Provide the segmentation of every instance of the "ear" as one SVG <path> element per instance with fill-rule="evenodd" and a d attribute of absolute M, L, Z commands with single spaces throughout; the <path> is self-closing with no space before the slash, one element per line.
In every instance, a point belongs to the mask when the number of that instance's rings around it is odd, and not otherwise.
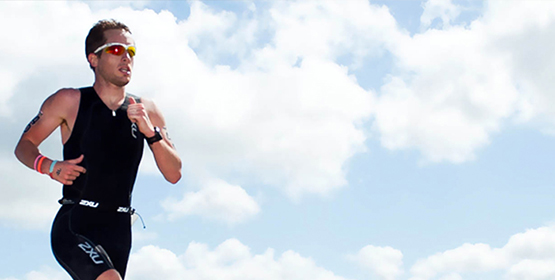
<path fill-rule="evenodd" d="M 90 53 L 87 58 L 89 63 L 91 67 L 96 68 L 98 65 L 98 59 L 99 59 L 97 55 L 93 53 Z"/>

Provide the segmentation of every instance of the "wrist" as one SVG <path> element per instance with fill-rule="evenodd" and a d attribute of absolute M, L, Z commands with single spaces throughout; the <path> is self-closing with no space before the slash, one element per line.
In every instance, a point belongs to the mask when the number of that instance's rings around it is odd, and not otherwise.
<path fill-rule="evenodd" d="M 40 154 L 35 158 L 33 169 L 41 174 L 48 174 L 48 172 L 47 172 L 52 161 L 45 156 L 44 156 Z"/>
<path fill-rule="evenodd" d="M 39 173 L 44 174 L 48 174 L 48 170 L 52 161 L 48 158 L 45 157 L 44 161 L 43 161 L 39 171 Z"/>
<path fill-rule="evenodd" d="M 158 127 L 154 127 L 154 131 L 150 138 L 146 134 L 145 136 L 146 142 L 147 140 L 148 145 L 151 145 L 163 139 L 162 134 L 161 136 L 160 130 Z"/>
<path fill-rule="evenodd" d="M 56 164 L 59 161 L 55 160 L 51 160 L 51 163 L 47 166 L 49 166 L 48 173 L 46 174 L 49 174 L 52 178 L 52 173 L 54 172 L 54 168 Z"/>
<path fill-rule="evenodd" d="M 149 127 L 149 131 L 146 133 L 144 133 L 145 138 L 151 138 L 155 136 L 156 134 L 156 127 Z"/>

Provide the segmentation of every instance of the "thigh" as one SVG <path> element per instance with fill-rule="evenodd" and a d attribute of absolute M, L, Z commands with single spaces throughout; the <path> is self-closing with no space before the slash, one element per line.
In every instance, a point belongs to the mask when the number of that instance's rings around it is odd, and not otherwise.
<path fill-rule="evenodd" d="M 72 229 L 76 232 L 90 239 L 92 243 L 99 245 L 104 249 L 114 268 L 119 272 L 122 277 L 125 277 L 126 269 L 131 248 L 131 236 L 130 215 L 122 213 L 100 213 L 95 210 L 86 209 L 85 213 L 80 213 L 83 211 L 77 211 L 78 217 L 71 218 L 72 224 Z"/>
<path fill-rule="evenodd" d="M 112 270 L 109 270 L 100 275 L 96 280 L 122 280 L 122 278 L 120 274 L 114 269 L 110 269 Z"/>
<path fill-rule="evenodd" d="M 61 209 L 55 220 L 52 228 L 51 239 L 52 249 L 55 257 L 62 267 L 71 275 L 73 279 L 84 280 L 94 280 L 100 275 L 106 271 L 114 268 L 113 264 L 102 245 L 96 243 L 86 236 L 73 232 L 70 226 L 70 219 L 71 211 L 63 211 L 66 209 Z"/>

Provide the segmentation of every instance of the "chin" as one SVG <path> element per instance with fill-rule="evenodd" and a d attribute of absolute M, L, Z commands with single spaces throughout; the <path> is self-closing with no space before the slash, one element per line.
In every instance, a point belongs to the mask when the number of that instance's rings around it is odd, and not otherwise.
<path fill-rule="evenodd" d="M 114 83 L 116 86 L 123 87 L 127 85 L 130 81 L 130 78 L 125 80 L 114 82 Z"/>

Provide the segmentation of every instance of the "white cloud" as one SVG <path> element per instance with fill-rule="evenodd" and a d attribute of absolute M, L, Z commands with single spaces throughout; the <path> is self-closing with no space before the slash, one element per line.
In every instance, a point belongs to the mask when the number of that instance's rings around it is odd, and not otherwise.
<path fill-rule="evenodd" d="M 376 121 L 372 124 L 380 134 L 382 144 L 389 149 L 418 149 L 424 157 L 424 161 L 439 162 L 443 161 L 462 162 L 474 159 L 477 151 L 490 143 L 491 135 L 497 133 L 517 117 L 522 122 L 546 120 L 551 123 L 554 119 L 551 110 L 555 101 L 550 93 L 553 81 L 544 74 L 552 72 L 553 63 L 549 63 L 555 56 L 550 52 L 555 42 L 550 34 L 555 32 L 555 5 L 546 1 L 511 2 L 503 1 L 488 1 L 484 8 L 483 15 L 466 26 L 451 26 L 440 29 L 431 29 L 413 36 L 404 35 L 387 47 L 395 57 L 395 70 L 382 86 L 376 107 Z M 426 10 L 422 16 L 431 19 L 438 16 L 444 17 L 444 24 L 451 21 L 458 13 L 459 7 L 454 7 L 451 1 L 430 1 L 425 4 Z M 434 12 L 433 7 L 440 9 Z"/>
<path fill-rule="evenodd" d="M 110 1 L 86 1 L 88 6 L 94 11 L 96 12 L 100 12 L 113 9 L 124 6 L 129 6 L 135 9 L 142 9 L 148 6 L 151 1 L 147 0 L 136 1 L 130 0 L 114 0 Z"/>
<path fill-rule="evenodd" d="M 251 48 L 254 33 L 260 31 L 256 16 L 244 18 L 230 12 L 215 12 L 200 3 L 193 2 L 190 19 L 179 22 L 171 13 L 127 8 L 90 8 L 86 2 L 1 2 L 2 26 L 18 25 L 18 29 L 4 28 L 0 32 L 8 41 L 0 45 L 0 79 L 9 81 L 0 86 L 0 108 L 18 108 L 12 111 L 2 109 L 2 128 L 19 132 L 33 116 L 44 99 L 58 88 L 86 86 L 92 82 L 92 74 L 85 61 L 83 41 L 88 29 L 100 18 L 113 18 L 123 21 L 131 27 L 138 46 L 134 78 L 129 88 L 131 92 L 154 99 L 163 111 L 171 133 L 184 162 L 184 173 L 194 181 L 208 176 L 228 182 L 228 176 L 243 177 L 249 186 L 267 185 L 282 189 L 292 198 L 298 199 L 307 194 L 327 194 L 346 185 L 344 163 L 355 154 L 365 150 L 362 122 L 370 117 L 373 93 L 362 89 L 347 69 L 329 60 L 334 45 L 343 44 L 343 53 L 349 52 L 351 35 L 336 42 L 323 31 L 317 34 L 326 45 L 326 51 L 313 55 L 308 48 L 297 51 L 285 46 L 296 36 L 277 30 L 279 39 L 269 41 L 278 43 L 279 49 Z M 368 3 L 356 2 L 340 9 L 335 17 L 344 22 L 337 34 L 352 29 L 356 22 L 347 22 L 349 10 L 359 11 L 350 21 L 362 21 L 372 31 L 384 36 L 374 16 L 371 21 L 364 18 L 365 12 L 388 19 L 388 25 L 396 26 L 386 9 L 371 7 Z M 247 48 L 254 54 L 245 58 L 235 70 L 200 59 L 190 46 L 197 44 L 201 48 L 214 45 L 221 51 L 228 45 L 234 49 L 231 53 L 241 57 Z M 279 67 L 266 67 L 254 53 L 270 53 L 275 62 L 284 62 L 289 55 L 304 56 L 303 61 L 296 65 L 294 60 Z M 40 198 L 27 199 L 40 187 L 33 183 L 26 194 L 15 197 L 14 201 L 26 200 L 28 209 L 38 209 L 43 205 L 33 203 Z M 325 14 L 313 15 L 320 10 L 308 5 L 305 16 L 318 17 L 332 15 L 337 4 L 325 2 Z M 242 219 L 258 211 L 252 202 L 248 207 L 236 205 L 235 213 L 240 213 Z M 187 212 L 215 217 L 218 210 L 203 208 Z M 14 143 L 2 143 L 1 150 L 12 154 Z M 59 149 L 57 142 L 40 146 L 43 151 Z M 369 40 L 354 44 L 362 54 Z M 200 24 L 206 18 L 214 19 L 214 27 Z M 29 48 L 37 42 L 43 42 L 38 53 Z M 297 7 L 274 3 L 285 11 Z M 200 190 L 197 194 L 206 198 L 210 190 Z M 153 171 L 152 164 L 147 164 L 141 171 Z M 29 175 L 27 170 L 16 173 L 22 177 Z M 60 158 L 55 154 L 44 153 L 53 158 Z M 51 40 L 51 38 L 67 38 L 63 40 Z M 251 201 L 245 193 L 244 201 Z M 265 18 L 270 13 L 261 13 Z"/>
<path fill-rule="evenodd" d="M 3 158 L 0 161 L 0 169 L 5 171 L 0 178 L 0 190 L 2 194 L 0 197 L 0 220 L 2 225 L 10 227 L 21 227 L 29 229 L 36 229 L 45 230 L 50 226 L 52 219 L 60 205 L 56 202 L 61 196 L 60 188 L 62 184 L 57 184 L 45 175 L 41 175 L 16 162 L 15 156 L 12 154 L 9 159 Z M 20 174 L 27 174 L 25 177 Z"/>
<path fill-rule="evenodd" d="M 446 275 L 440 278 L 439 280 L 461 280 L 463 279 L 462 276 L 456 273 L 453 273 Z"/>
<path fill-rule="evenodd" d="M 191 242 L 184 253 L 178 253 L 152 245 L 145 246 L 131 255 L 127 278 L 135 280 L 148 279 L 209 279 L 228 280 L 237 279 L 286 280 L 305 279 L 342 280 L 346 279 L 317 265 L 315 261 L 291 250 L 286 251 L 278 257 L 271 247 L 261 254 L 253 254 L 249 247 L 232 238 L 225 241 L 212 250 L 207 244 Z M 464 244 L 459 247 L 419 259 L 410 268 L 409 280 L 421 280 L 436 279 L 441 280 L 484 279 L 492 273 L 496 273 L 509 280 L 542 280 L 553 279 L 555 272 L 555 226 L 545 226 L 513 235 L 503 247 L 493 248 L 487 244 Z M 399 279 L 403 274 L 403 254 L 395 248 L 367 245 L 356 254 L 346 257 L 358 264 L 362 269 L 383 279 Z M 63 270 L 44 267 L 39 270 L 28 273 L 23 280 L 52 280 L 65 279 Z M 18 280 L 12 277 L 3 280 Z"/>
<path fill-rule="evenodd" d="M 548 226 L 529 230 L 513 235 L 509 240 L 506 245 L 500 248 L 492 248 L 486 244 L 464 244 L 457 248 L 436 254 L 427 258 L 418 260 L 411 268 L 412 280 L 435 279 L 435 277 L 457 277 L 465 273 L 474 273 L 473 275 L 495 271 L 504 271 L 506 279 L 524 279 L 531 280 L 552 279 L 555 275 L 555 253 L 555 227 Z"/>
<path fill-rule="evenodd" d="M 553 79 L 547 74 L 555 70 L 555 56 L 551 51 L 555 46 L 555 5 L 549 1 L 528 1 L 524 3 L 517 1 L 506 2 L 500 1 L 495 1 L 487 4 L 489 8 L 484 18 L 484 24 L 497 36 L 492 36 L 492 43 L 498 50 L 510 57 L 511 64 L 510 69 L 515 85 L 522 94 L 518 114 L 521 122 L 539 123 L 541 128 L 547 130 L 553 130 L 555 123 L 555 112 L 554 108 L 555 100 L 551 91 L 554 85 Z"/>
<path fill-rule="evenodd" d="M 0 219 L 5 226 L 30 228 L 47 230 L 58 207 L 57 201 L 61 196 L 61 184 L 55 182 L 46 176 L 38 174 L 19 163 L 13 153 L 18 139 L 28 122 L 36 115 L 43 100 L 59 88 L 61 84 L 69 86 L 86 79 L 88 70 L 85 61 L 83 38 L 74 34 L 81 34 L 94 22 L 86 5 L 74 2 L 67 3 L 61 2 L 0 2 L 0 26 L 0 34 L 4 39 L 0 45 L 0 79 L 3 85 L 0 89 L 0 126 L 5 136 L 0 142 L 1 169 L 0 174 Z M 42 153 L 54 159 L 61 159 L 61 152 L 59 132 L 55 131 L 52 137 L 39 146 Z M 63 37 L 67 39 L 61 40 L 52 40 Z"/>
<path fill-rule="evenodd" d="M 198 192 L 190 192 L 185 194 L 182 200 L 178 201 L 170 198 L 165 201 L 162 205 L 165 210 L 169 212 L 168 217 L 172 220 L 181 216 L 198 214 L 212 219 L 232 224 L 246 221 L 256 215 L 260 210 L 258 203 L 242 188 L 236 185 L 232 185 L 222 180 L 216 179 L 209 179 Z"/>
<path fill-rule="evenodd" d="M 349 256 L 348 258 L 358 263 L 359 266 L 373 274 L 377 275 L 381 279 L 390 280 L 399 279 L 397 278 L 404 273 L 402 268 L 403 264 L 402 260 L 403 255 L 400 251 L 390 247 L 380 247 L 369 245 L 363 248 L 355 255 Z"/>
<path fill-rule="evenodd" d="M 554 5 L 547 2 L 487 2 L 482 16 L 467 26 L 452 26 L 411 36 L 399 28 L 386 6 L 371 5 L 368 1 L 308 1 L 269 3 L 266 11 L 259 11 L 255 2 L 244 15 L 227 11 L 217 12 L 199 2 L 193 2 L 190 18 L 179 22 L 172 13 L 128 8 L 90 8 L 89 3 L 71 2 L 0 2 L 0 26 L 18 25 L 18 29 L 4 28 L 0 31 L 6 42 L 0 45 L 0 79 L 4 81 L 0 87 L 0 115 L 3 131 L 21 131 L 46 96 L 61 87 L 89 85 L 93 78 L 83 54 L 83 41 L 88 29 L 100 18 L 114 18 L 125 21 L 132 29 L 139 48 L 134 76 L 129 91 L 154 99 L 165 114 L 169 129 L 183 159 L 185 175 L 197 179 L 208 176 L 226 181 L 240 176 L 248 186 L 271 186 L 282 189 L 289 197 L 297 200 L 308 194 L 328 195 L 346 185 L 345 164 L 353 155 L 365 151 L 363 125 L 370 120 L 383 146 L 390 149 L 416 149 L 422 153 L 425 162 L 462 162 L 474 159 L 477 151 L 490 143 L 492 134 L 497 133 L 514 118 L 529 123 L 540 122 L 545 130 L 553 130 L 555 122 L 555 100 L 550 93 L 553 83 L 549 76 L 555 57 L 550 51 L 555 45 Z M 394 70 L 384 82 L 377 97 L 374 92 L 362 89 L 350 71 L 357 68 L 366 56 L 379 56 L 388 51 L 394 56 Z M 450 2 L 426 2 L 426 18 L 443 17 L 444 23 L 457 17 L 459 7 Z M 238 58 L 238 65 L 232 69 L 207 53 L 199 54 L 205 49 Z M 353 65 L 341 66 L 335 61 L 346 55 L 353 56 Z M 5 142 L 0 148 L 5 153 L 11 153 L 13 143 Z M 30 48 L 37 41 L 42 42 L 39 53 Z M 265 33 L 263 42 L 255 35 Z M 198 46 L 198 55 L 191 47 Z M 209 212 L 197 211 L 201 216 Z"/>
<path fill-rule="evenodd" d="M 248 18 L 247 16 L 255 12 L 257 8 L 251 9 L 247 14 L 243 13 L 239 18 L 235 13 L 227 11 L 216 12 L 205 4 L 199 1 L 193 1 L 191 5 L 190 15 L 185 22 L 183 22 L 182 29 L 189 43 L 189 46 L 196 50 L 198 55 L 206 62 L 212 65 L 217 63 L 220 55 L 234 55 L 241 59 L 251 51 L 249 50 L 256 42 L 256 34 L 260 28 L 257 18 Z M 251 7 L 255 7 L 253 2 Z"/>
<path fill-rule="evenodd" d="M 253 255 L 248 247 L 235 239 L 229 239 L 211 251 L 206 244 L 192 242 L 184 254 L 178 255 L 171 251 L 148 245 L 131 256 L 129 274 L 132 279 L 149 279 L 153 273 L 160 273 L 167 279 L 278 279 L 344 279 L 315 265 L 313 260 L 303 257 L 292 251 L 284 252 L 279 259 L 275 259 L 273 250 L 269 249 L 259 255 Z M 552 249 L 555 243 L 555 227 L 542 227 L 513 235 L 505 246 L 500 248 L 492 248 L 486 244 L 464 244 L 460 247 L 442 252 L 415 262 L 410 271 L 412 280 L 436 279 L 443 280 L 453 280 L 468 279 L 464 275 L 472 275 L 473 279 L 481 279 L 482 275 L 496 271 L 504 273 L 504 279 L 514 280 L 518 279 L 535 280 L 552 279 L 555 274 L 555 256 Z M 381 279 L 398 279 L 402 274 L 402 253 L 398 250 L 388 247 L 366 246 L 355 255 L 349 257 L 367 270 L 375 274 Z"/>
<path fill-rule="evenodd" d="M 287 1 L 275 1 L 269 11 L 271 17 L 264 19 L 269 22 L 275 33 L 271 43 L 253 55 L 256 66 L 266 70 L 278 67 L 292 65 L 299 59 L 315 57 L 329 61 L 333 61 L 342 55 L 353 55 L 353 67 L 358 67 L 362 63 L 361 59 L 368 55 L 377 56 L 382 54 L 385 46 L 400 36 L 396 21 L 385 6 L 370 5 L 368 1 Z"/>
<path fill-rule="evenodd" d="M 237 19 L 227 12 L 215 13 L 201 4 L 195 4 L 189 19 L 178 23 L 157 20 L 155 14 L 149 15 L 149 25 L 140 25 L 141 34 L 134 33 L 143 47 L 152 50 L 163 48 L 168 52 L 141 58 L 136 64 L 144 63 L 149 68 L 137 69 L 133 89 L 155 97 L 165 113 L 178 148 L 183 155 L 184 165 L 191 174 L 205 174 L 225 180 L 226 174 L 232 173 L 250 177 L 250 184 L 262 183 L 282 188 L 294 199 L 310 193 L 325 194 L 346 185 L 344 163 L 355 153 L 364 151 L 365 136 L 359 124 L 371 115 L 372 93 L 364 91 L 349 74 L 347 67 L 342 67 L 326 59 L 311 56 L 296 65 L 294 60 L 287 63 L 290 53 L 277 48 L 252 49 L 252 60 L 243 60 L 235 71 L 225 66 L 210 67 L 210 63 L 200 60 L 188 45 L 192 41 L 226 44 L 227 40 L 237 34 L 224 30 L 225 22 L 246 21 Z M 198 24 L 198 19 L 207 17 L 220 19 L 212 22 L 223 22 L 208 28 Z M 270 56 L 271 60 L 258 61 L 260 52 Z M 245 43 L 238 50 L 253 43 L 248 40 L 237 40 Z M 164 29 L 162 37 L 154 33 Z M 208 34 L 206 30 L 220 30 Z"/>
<path fill-rule="evenodd" d="M 424 10 L 420 18 L 421 24 L 421 30 L 425 30 L 430 27 L 434 19 L 439 18 L 442 20 L 442 28 L 449 28 L 451 24 L 460 14 L 463 8 L 459 5 L 454 4 L 452 0 L 429 0 L 423 4 Z"/>
<path fill-rule="evenodd" d="M 214 250 L 210 250 L 206 244 L 191 242 L 185 253 L 178 255 L 171 251 L 154 246 L 146 246 L 131 255 L 127 278 L 136 280 L 147 279 L 181 279 L 230 280 L 234 279 L 249 280 L 280 280 L 310 279 L 317 280 L 345 280 L 345 278 L 337 276 L 333 273 L 318 266 L 312 259 L 303 257 L 292 251 L 284 252 L 279 258 L 275 260 L 274 250 L 270 248 L 261 254 L 252 254 L 249 248 L 236 239 L 230 239 L 217 246 Z"/>
<path fill-rule="evenodd" d="M 535 279 L 540 280 L 555 279 L 555 260 L 524 260 L 516 264 L 511 267 L 508 272 L 508 279 L 515 280 L 522 280 Z"/>
<path fill-rule="evenodd" d="M 448 272 L 482 272 L 497 269 L 506 266 L 506 262 L 505 257 L 499 249 L 491 249 L 489 245 L 485 244 L 463 244 L 462 246 L 455 249 L 436 254 L 425 259 L 417 261 L 411 268 L 411 273 L 418 279 L 429 279 L 441 274 Z"/>

